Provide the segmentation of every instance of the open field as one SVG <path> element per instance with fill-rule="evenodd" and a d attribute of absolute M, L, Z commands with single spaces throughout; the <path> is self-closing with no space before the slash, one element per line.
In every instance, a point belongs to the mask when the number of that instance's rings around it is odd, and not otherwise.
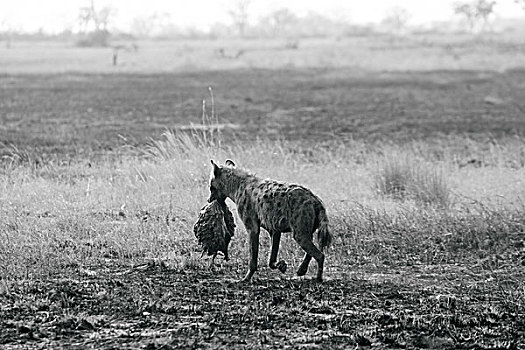
<path fill-rule="evenodd" d="M 206 99 L 211 114 L 209 86 L 213 87 L 216 113 L 222 123 L 233 124 L 234 128 L 224 131 L 244 139 L 263 138 L 299 141 L 347 141 L 351 139 L 405 141 L 431 138 L 446 139 L 449 135 L 470 137 L 480 140 L 492 137 L 499 139 L 523 134 L 525 123 L 523 116 L 525 108 L 525 69 L 499 73 L 484 71 L 390 72 L 364 72 L 342 69 L 280 70 L 247 70 L 153 75 L 129 74 L 91 75 L 87 74 L 33 75 L 9 75 L 1 78 L 3 123 L 0 134 L 5 145 L 14 144 L 21 151 L 37 149 L 35 156 L 44 157 L 58 154 L 62 157 L 80 155 L 86 158 L 113 150 L 124 144 L 139 146 L 156 137 L 166 128 L 177 128 L 201 123 L 202 117 L 202 100 Z M 2 154 L 8 154 L 9 147 L 4 147 Z"/>
<path fill-rule="evenodd" d="M 115 42 L 114 45 L 123 45 L 130 49 L 133 44 L 138 45 L 138 50 L 121 50 L 117 67 L 112 66 L 113 47 L 101 48 L 76 48 L 73 43 L 36 42 L 14 42 L 11 49 L 0 48 L 0 74 L 53 73 L 89 72 L 94 73 L 161 73 L 208 72 L 220 70 L 261 69 L 342 68 L 364 71 L 383 71 L 492 70 L 500 72 L 524 67 L 525 50 L 521 30 L 514 33 L 478 35 L 474 37 L 467 35 L 422 34 L 398 38 L 378 35 L 349 37 L 297 39 L 297 49 L 287 48 L 288 39 L 281 38 L 275 39 L 245 40 L 238 39 L 220 40 L 134 41 Z"/>
<path fill-rule="evenodd" d="M 457 59 L 443 43 L 421 43 L 400 49 L 401 42 L 372 41 L 352 43 L 355 57 L 363 66 L 348 64 L 352 50 L 343 50 L 343 42 L 304 42 L 299 50 L 258 53 L 254 48 L 237 60 L 216 61 L 204 43 L 165 44 L 170 48 L 141 46 L 133 64 L 124 59 L 122 67 L 104 66 L 90 55 L 98 55 L 102 49 L 88 49 L 86 58 L 70 48 L 43 49 L 42 61 L 31 63 L 21 47 L 0 58 L 5 75 L 0 76 L 1 163 L 0 187 L 0 347 L 8 349 L 47 348 L 163 349 L 178 348 L 400 348 L 525 349 L 525 73 L 520 52 L 495 51 L 458 40 L 452 50 L 464 49 Z M 312 283 L 314 262 L 306 278 L 293 277 L 303 255 L 291 237 L 283 234 L 279 256 L 289 264 L 285 275 L 265 267 L 269 238 L 262 232 L 259 270 L 252 285 L 234 283 L 247 269 L 246 235 L 240 219 L 230 247 L 231 261 L 219 263 L 212 272 L 201 255 L 191 228 L 207 198 L 210 158 L 222 162 L 228 158 L 264 177 L 305 184 L 325 201 L 335 241 L 327 254 L 326 283 Z M 192 66 L 159 60 L 176 45 L 195 48 L 182 54 Z M 206 128 L 202 129 L 202 99 L 206 99 Z M 53 56 L 68 61 L 53 65 Z M 213 107 L 208 87 L 213 86 Z M 245 48 L 254 43 L 236 43 Z M 212 127 L 222 125 L 220 134 Z"/>

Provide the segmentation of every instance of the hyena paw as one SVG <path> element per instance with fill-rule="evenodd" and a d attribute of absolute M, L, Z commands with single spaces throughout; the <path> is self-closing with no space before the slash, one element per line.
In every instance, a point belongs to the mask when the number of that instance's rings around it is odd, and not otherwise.
<path fill-rule="evenodd" d="M 303 276 L 307 273 L 308 267 L 308 265 L 300 265 L 300 266 L 297 272 L 297 276 Z"/>
<path fill-rule="evenodd" d="M 276 265 L 276 267 L 281 273 L 285 273 L 287 269 L 287 264 L 284 260 L 280 260 Z"/>

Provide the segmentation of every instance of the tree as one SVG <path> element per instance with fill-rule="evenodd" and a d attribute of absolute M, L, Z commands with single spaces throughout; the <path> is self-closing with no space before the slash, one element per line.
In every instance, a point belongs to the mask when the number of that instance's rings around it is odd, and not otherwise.
<path fill-rule="evenodd" d="M 78 46 L 84 47 L 107 46 L 110 35 L 108 28 L 110 22 L 116 11 L 113 7 L 109 6 L 102 7 L 100 10 L 96 8 L 95 0 L 89 0 L 88 6 L 79 7 L 79 13 L 77 18 L 79 25 L 79 32 L 86 34 L 75 44 Z"/>
<path fill-rule="evenodd" d="M 476 20 L 475 9 L 470 3 L 458 3 L 454 4 L 454 13 L 457 15 L 464 17 L 464 19 L 467 25 L 468 29 L 472 32 L 474 29 L 475 24 Z"/>
<path fill-rule="evenodd" d="M 95 16 L 98 29 L 97 30 L 107 31 L 108 29 L 109 23 L 111 19 L 114 15 L 116 11 L 113 7 L 107 6 L 106 6 L 102 8 L 97 12 L 95 12 Z"/>
<path fill-rule="evenodd" d="M 155 23 L 153 20 L 152 16 L 145 17 L 143 16 L 139 16 L 141 17 L 136 17 L 132 20 L 131 27 L 131 33 L 139 37 L 149 37 L 154 29 L 155 27 Z"/>
<path fill-rule="evenodd" d="M 131 24 L 131 32 L 139 37 L 147 37 L 151 36 L 155 32 L 159 32 L 168 27 L 171 22 L 171 17 L 169 13 L 159 13 L 155 12 L 155 13 L 145 16 L 141 16 L 134 18 Z"/>
<path fill-rule="evenodd" d="M 232 18 L 234 25 L 238 28 L 238 33 L 242 38 L 245 34 L 246 28 L 248 24 L 248 10 L 252 0 L 236 0 L 234 7 L 228 12 Z"/>
<path fill-rule="evenodd" d="M 454 13 L 464 18 L 470 32 L 474 32 L 478 26 L 483 31 L 490 28 L 490 17 L 494 12 L 494 8 L 496 4 L 496 1 L 482 0 L 476 0 L 471 2 L 457 3 L 454 4 Z"/>
<path fill-rule="evenodd" d="M 270 29 L 273 35 L 281 35 L 286 34 L 291 24 L 296 21 L 297 17 L 287 8 L 281 8 L 272 12 L 264 18 L 263 18 L 261 22 Z"/>
<path fill-rule="evenodd" d="M 5 18 L 1 19 L 0 20 L 0 40 L 3 38 L 5 41 L 5 47 L 7 48 L 11 48 L 11 46 L 14 34 L 15 34 L 20 31 L 19 30 Z"/>
<path fill-rule="evenodd" d="M 494 8 L 496 4 L 496 1 L 480 0 L 478 0 L 476 4 L 476 10 L 478 19 L 482 22 L 482 26 L 483 30 L 487 29 L 488 27 L 490 30 L 491 26 L 489 20 L 490 16 L 494 13 Z"/>
<path fill-rule="evenodd" d="M 115 15 L 116 11 L 113 7 L 109 6 L 102 7 L 99 11 L 97 8 L 94 0 L 90 0 L 87 6 L 84 6 L 79 9 L 78 21 L 79 23 L 79 28 L 81 32 L 87 32 L 91 24 L 94 32 L 103 31 L 107 31 L 111 18 Z"/>
<path fill-rule="evenodd" d="M 389 10 L 386 16 L 381 22 L 391 30 L 393 34 L 398 35 L 402 34 L 402 33 L 406 27 L 408 22 L 410 18 L 410 13 L 405 9 L 401 7 L 394 7 Z"/>

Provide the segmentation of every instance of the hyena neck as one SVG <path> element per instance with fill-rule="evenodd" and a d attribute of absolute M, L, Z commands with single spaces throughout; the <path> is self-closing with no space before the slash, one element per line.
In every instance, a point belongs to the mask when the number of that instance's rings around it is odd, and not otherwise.
<path fill-rule="evenodd" d="M 226 174 L 227 179 L 226 194 L 234 203 L 238 203 L 239 200 L 246 190 L 253 187 L 259 181 L 257 177 L 249 173 L 239 169 L 233 169 Z"/>

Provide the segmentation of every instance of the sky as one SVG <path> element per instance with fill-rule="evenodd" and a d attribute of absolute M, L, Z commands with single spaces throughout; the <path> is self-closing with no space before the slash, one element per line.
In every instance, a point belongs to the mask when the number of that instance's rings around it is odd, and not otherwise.
<path fill-rule="evenodd" d="M 418 25 L 437 21 L 450 20 L 453 16 L 452 5 L 459 0 L 367 0 L 363 1 L 337 0 L 251 0 L 249 13 L 251 22 L 278 8 L 286 7 L 298 15 L 303 15 L 309 12 L 316 12 L 332 18 L 346 20 L 355 24 L 378 23 L 394 6 L 406 9 L 410 14 L 409 24 Z M 94 0 L 97 7 L 111 6 L 117 10 L 112 22 L 112 26 L 124 31 L 129 30 L 133 18 L 148 16 L 157 13 L 168 13 L 172 22 L 182 27 L 191 27 L 205 30 L 216 22 L 228 24 L 231 20 L 228 12 L 238 0 Z M 47 32 L 58 32 L 68 27 L 74 29 L 79 8 L 88 4 L 89 0 L 0 0 L 0 25 L 4 24 L 25 31 L 37 31 L 40 27 Z M 499 0 L 496 7 L 496 16 L 504 18 L 525 17 L 525 11 L 512 0 Z"/>

